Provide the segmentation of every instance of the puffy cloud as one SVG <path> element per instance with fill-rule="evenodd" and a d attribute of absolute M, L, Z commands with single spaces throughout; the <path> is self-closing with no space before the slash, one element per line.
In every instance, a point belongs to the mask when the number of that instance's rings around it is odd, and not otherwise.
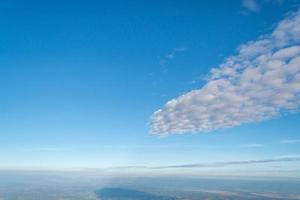
<path fill-rule="evenodd" d="M 300 10 L 280 22 L 271 34 L 260 37 L 258 40 L 249 42 L 240 46 L 237 55 L 232 57 L 227 58 L 225 62 L 218 67 L 211 70 L 206 83 L 202 88 L 191 91 L 167 102 L 164 108 L 156 111 L 151 118 L 151 133 L 164 135 L 163 134 L 191 132 L 204 132 L 241 125 L 245 123 L 256 122 L 269 119 L 280 116 L 286 113 L 296 112 L 300 103 Z"/>

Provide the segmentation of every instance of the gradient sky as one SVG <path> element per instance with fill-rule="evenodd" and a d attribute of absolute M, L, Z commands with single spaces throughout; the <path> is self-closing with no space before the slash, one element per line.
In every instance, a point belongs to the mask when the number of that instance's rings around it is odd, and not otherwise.
<path fill-rule="evenodd" d="M 203 79 L 211 69 L 224 62 L 225 58 L 235 55 L 240 45 L 272 32 L 277 23 L 289 13 L 297 11 L 300 1 L 213 1 L 91 1 L 1 1 L 0 6 L 0 135 L 0 168 L 32 168 L 36 169 L 53 168 L 57 169 L 74 168 L 89 168 L 144 165 L 156 166 L 229 161 L 263 159 L 300 155 L 300 114 L 287 115 L 276 119 L 218 130 L 207 133 L 174 135 L 164 137 L 149 135 L 151 115 L 168 101 L 182 94 L 201 87 L 206 83 Z M 287 162 L 279 166 L 287 170 L 296 168 L 296 162 Z"/>

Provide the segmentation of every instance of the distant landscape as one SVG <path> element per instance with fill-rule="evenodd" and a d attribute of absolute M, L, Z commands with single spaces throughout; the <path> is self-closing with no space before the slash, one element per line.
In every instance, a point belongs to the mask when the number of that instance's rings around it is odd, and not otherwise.
<path fill-rule="evenodd" d="M 97 191 L 96 192 L 97 197 L 99 197 L 99 199 L 108 200 L 152 200 L 173 200 L 177 199 L 175 197 L 171 197 L 155 195 L 144 192 L 143 192 L 136 190 L 120 188 L 104 188 Z"/>
<path fill-rule="evenodd" d="M 280 199 L 293 200 L 300 200 L 300 180 L 289 181 L 283 180 L 243 180 L 221 179 L 166 177 L 112 177 L 89 173 L 34 172 L 0 172 L 0 200 L 17 200 L 21 199 L 32 200 L 106 200 L 253 200 L 276 200 Z"/>

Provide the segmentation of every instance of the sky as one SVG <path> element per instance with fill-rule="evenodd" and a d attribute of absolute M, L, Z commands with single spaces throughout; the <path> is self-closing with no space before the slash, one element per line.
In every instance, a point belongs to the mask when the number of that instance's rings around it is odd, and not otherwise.
<path fill-rule="evenodd" d="M 198 170 L 229 174 L 241 169 L 241 174 L 254 169 L 258 175 L 300 176 L 300 115 L 298 111 L 300 99 L 299 89 L 300 21 L 300 1 L 239 0 L 227 1 L 101 1 L 4 1 L 0 3 L 0 119 L 0 169 L 78 169 L 127 167 L 137 171 L 136 166 L 150 170 L 160 169 L 178 172 Z"/>

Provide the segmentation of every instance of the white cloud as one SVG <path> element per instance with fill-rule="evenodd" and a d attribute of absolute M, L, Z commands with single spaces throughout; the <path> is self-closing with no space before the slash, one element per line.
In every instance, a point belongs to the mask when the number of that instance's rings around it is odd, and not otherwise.
<path fill-rule="evenodd" d="M 241 125 L 245 123 L 256 122 L 269 119 L 280 116 L 286 113 L 296 112 L 300 104 L 300 10 L 280 22 L 271 34 L 263 36 L 255 41 L 251 41 L 246 44 L 241 45 L 237 55 L 226 59 L 226 61 L 217 68 L 212 69 L 207 79 L 207 83 L 202 88 L 191 91 L 167 102 L 164 108 L 156 111 L 151 118 L 151 133 L 163 135 L 173 133 L 196 132 L 204 132 Z"/>
<path fill-rule="evenodd" d="M 243 0 L 242 4 L 244 8 L 245 8 L 250 11 L 254 12 L 258 12 L 260 9 L 260 7 L 255 0 Z"/>

